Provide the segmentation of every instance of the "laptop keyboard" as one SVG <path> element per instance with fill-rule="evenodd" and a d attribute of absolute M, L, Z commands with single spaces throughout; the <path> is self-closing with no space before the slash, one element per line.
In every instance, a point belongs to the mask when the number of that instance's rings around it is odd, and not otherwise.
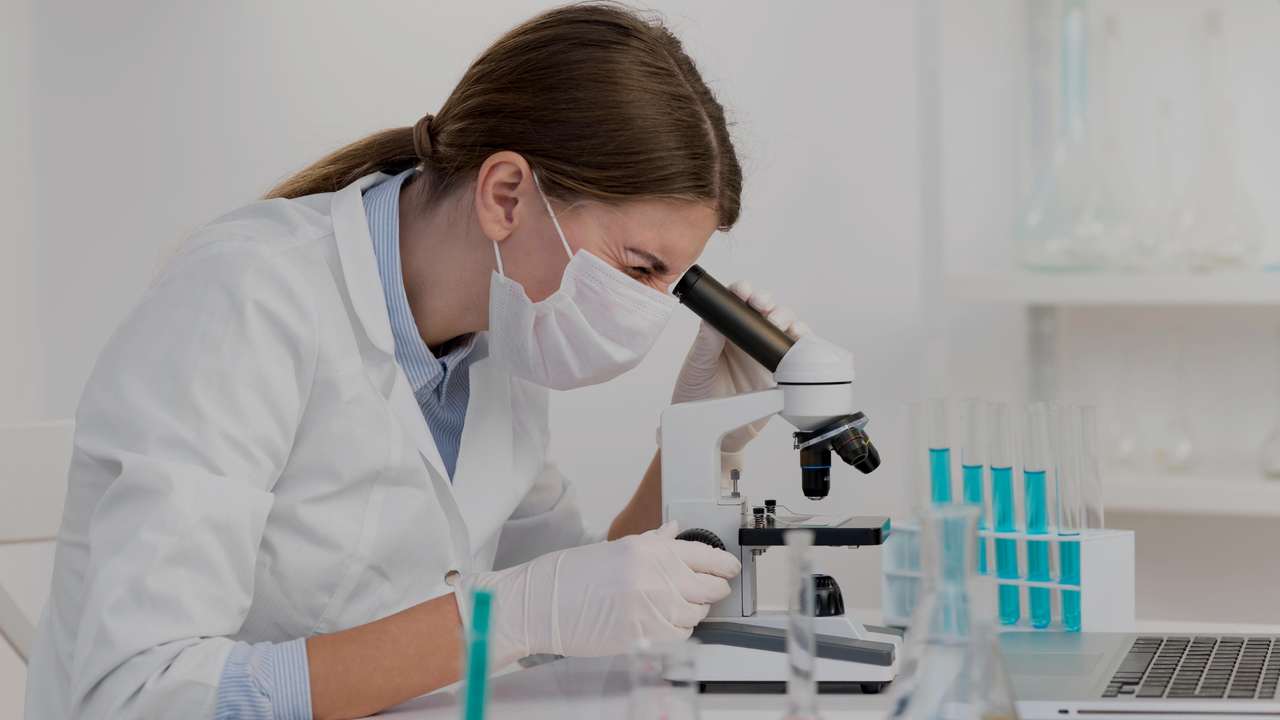
<path fill-rule="evenodd" d="M 1254 637 L 1138 637 L 1103 693 L 1103 698 L 1117 698 L 1274 699 L 1280 674 L 1280 638 Z"/>

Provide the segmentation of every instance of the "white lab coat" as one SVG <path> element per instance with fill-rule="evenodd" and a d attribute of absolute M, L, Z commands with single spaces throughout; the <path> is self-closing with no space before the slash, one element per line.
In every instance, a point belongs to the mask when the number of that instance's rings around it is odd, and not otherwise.
<path fill-rule="evenodd" d="M 589 540 L 570 487 L 547 458 L 548 391 L 499 371 L 486 356 L 470 367 L 471 393 L 453 484 L 393 351 L 393 338 L 360 192 L 386 176 L 375 173 L 336 193 L 254 203 L 218 219 L 190 239 L 110 340 L 93 371 L 78 409 L 75 446 L 50 598 L 40 619 L 29 670 L 27 713 L 29 719 L 213 717 L 222 666 L 234 641 L 285 641 L 359 626 L 452 591 L 445 575 L 501 568 Z M 487 352 L 483 334 L 475 352 Z"/>

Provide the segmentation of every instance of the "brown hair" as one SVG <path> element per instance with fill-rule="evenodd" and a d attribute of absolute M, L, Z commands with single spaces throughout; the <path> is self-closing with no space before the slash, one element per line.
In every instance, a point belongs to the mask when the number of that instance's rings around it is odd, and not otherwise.
<path fill-rule="evenodd" d="M 416 126 L 384 130 L 337 150 L 273 189 L 266 198 L 291 198 L 337 190 L 374 171 L 394 173 L 421 166 L 431 181 L 428 203 L 472 182 L 484 161 L 496 151 L 507 150 L 521 154 L 536 171 L 547 194 L 566 203 L 587 199 L 611 202 L 643 198 L 662 198 L 699 202 L 717 211 L 720 229 L 729 229 L 739 217 L 742 174 L 728 131 L 725 113 L 677 38 L 657 19 L 649 19 L 621 4 L 592 2 L 557 8 L 538 15 L 505 34 L 473 62 L 437 114 L 425 116 Z"/>

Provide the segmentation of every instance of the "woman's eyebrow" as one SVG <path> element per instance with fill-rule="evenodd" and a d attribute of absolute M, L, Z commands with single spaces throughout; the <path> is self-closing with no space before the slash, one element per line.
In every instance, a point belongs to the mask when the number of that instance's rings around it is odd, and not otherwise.
<path fill-rule="evenodd" d="M 652 270 L 658 274 L 665 274 L 669 271 L 669 267 L 662 259 L 650 252 L 629 246 L 627 250 L 640 256 L 649 262 Z"/>

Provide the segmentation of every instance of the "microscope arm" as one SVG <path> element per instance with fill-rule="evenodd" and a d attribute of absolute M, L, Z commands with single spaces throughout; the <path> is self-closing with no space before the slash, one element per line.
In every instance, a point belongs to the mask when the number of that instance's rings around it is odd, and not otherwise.
<path fill-rule="evenodd" d="M 779 413 L 784 407 L 783 391 L 777 387 L 738 395 L 673 405 L 663 412 L 661 417 L 662 459 L 662 485 L 664 521 L 669 520 L 669 504 L 674 501 L 702 501 L 720 498 L 721 456 L 718 451 L 708 451 L 708 448 L 719 448 L 722 439 L 727 433 L 757 420 Z"/>

